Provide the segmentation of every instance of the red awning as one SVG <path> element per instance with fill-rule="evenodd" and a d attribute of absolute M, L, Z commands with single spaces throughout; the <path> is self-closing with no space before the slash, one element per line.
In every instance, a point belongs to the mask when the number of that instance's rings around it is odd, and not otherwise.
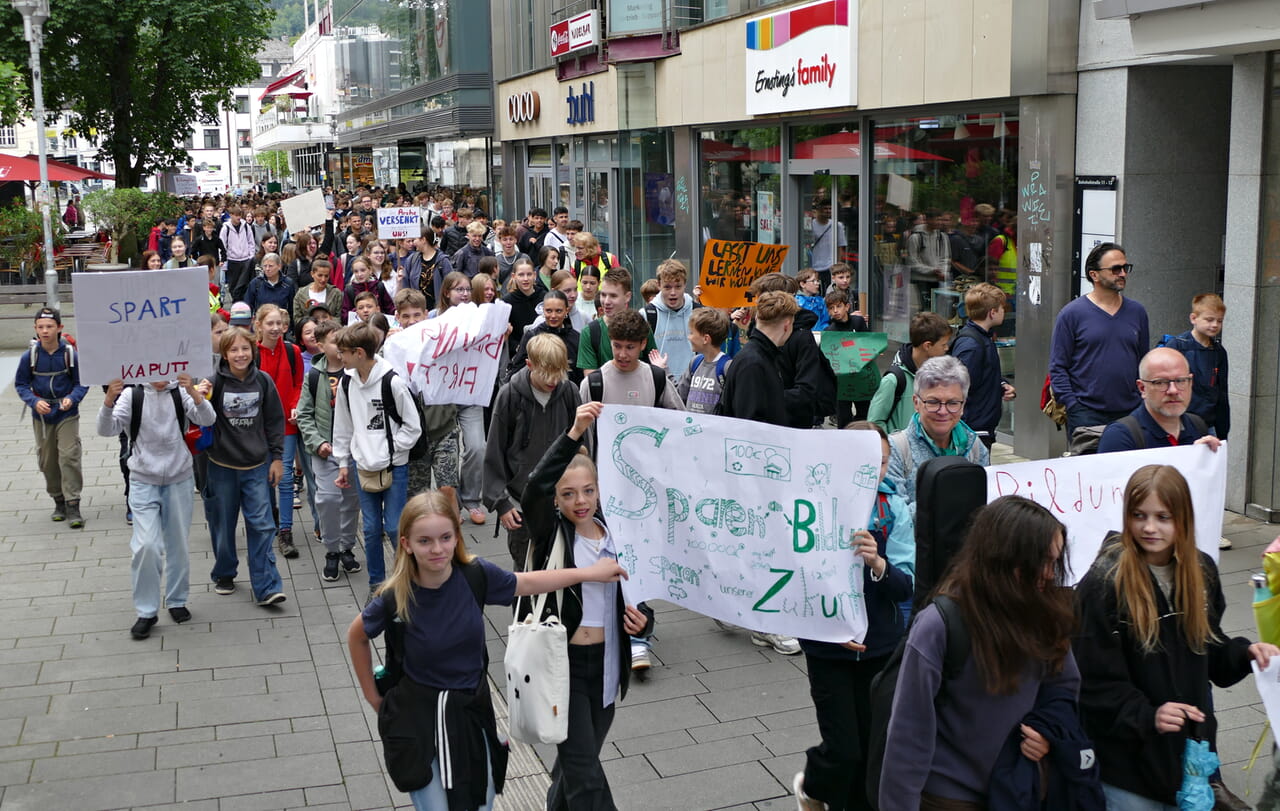
<path fill-rule="evenodd" d="M 269 96 L 276 95 L 280 89 L 292 83 L 304 74 L 305 70 L 298 70 L 274 81 L 266 87 L 259 100 L 264 99 Z"/>
<path fill-rule="evenodd" d="M 861 157 L 860 134 L 856 132 L 838 132 L 802 141 L 796 145 L 795 159 L 855 159 Z M 874 158 L 881 160 L 896 159 L 919 161 L 950 161 L 950 158 L 884 141 L 876 141 Z"/>
<path fill-rule="evenodd" d="M 35 182 L 40 180 L 38 159 L 31 159 L 10 155 L 0 154 L 0 182 L 24 181 Z M 97 174 L 54 161 L 49 160 L 47 168 L 49 181 L 80 181 Z"/>
<path fill-rule="evenodd" d="M 81 178 L 74 179 L 98 179 L 115 181 L 114 176 L 80 167 L 75 165 L 46 158 L 47 163 L 51 170 L 55 166 L 68 171 L 81 174 Z M 25 158 L 34 162 L 38 162 L 38 157 L 34 155 L 28 154 Z"/>

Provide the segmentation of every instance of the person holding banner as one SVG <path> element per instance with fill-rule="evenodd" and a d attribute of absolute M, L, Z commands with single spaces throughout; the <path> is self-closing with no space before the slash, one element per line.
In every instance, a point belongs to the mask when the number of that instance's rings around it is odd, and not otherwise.
<path fill-rule="evenodd" d="M 561 607 L 553 595 L 547 602 L 543 616 L 557 615 L 569 635 L 570 696 L 567 739 L 558 745 L 546 802 L 547 809 L 591 809 L 606 811 L 616 808 L 599 756 L 614 717 L 616 699 L 626 697 L 631 669 L 631 648 L 626 642 L 628 636 L 646 638 L 652 633 L 653 613 L 647 606 L 638 607 L 627 604 L 621 589 L 612 583 L 595 586 L 571 585 Z M 579 452 L 585 434 L 601 413 L 602 403 L 585 403 L 578 407 L 570 429 L 558 437 L 531 472 L 521 500 L 524 522 L 530 535 L 532 571 L 544 571 L 557 536 L 562 536 L 565 568 L 597 566 L 601 560 L 617 558 L 617 545 L 601 515 L 597 469 L 588 455 Z"/>
<path fill-rule="evenodd" d="M 1080 704 L 1083 724 L 1096 749 L 1109 810 L 1173 811 L 1183 775 L 1182 758 L 1190 723 L 1201 724 L 1202 738 L 1213 740 L 1216 732 L 1209 682 L 1226 688 L 1248 676 L 1252 659 L 1264 670 L 1280 649 L 1271 644 L 1226 637 L 1220 625 L 1226 605 L 1218 569 L 1210 557 L 1197 549 L 1193 501 L 1187 481 L 1173 465 L 1147 465 L 1134 472 L 1124 489 L 1124 528 L 1109 534 L 1095 563 L 1075 590 L 1080 627 L 1074 646 L 1082 677 Z"/>

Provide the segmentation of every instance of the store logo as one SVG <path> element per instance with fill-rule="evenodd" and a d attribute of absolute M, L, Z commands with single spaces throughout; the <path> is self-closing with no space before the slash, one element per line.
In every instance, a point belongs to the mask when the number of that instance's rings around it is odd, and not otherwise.
<path fill-rule="evenodd" d="M 526 91 L 526 92 L 509 96 L 507 100 L 508 110 L 508 121 L 515 124 L 536 122 L 540 114 L 540 99 L 538 93 L 534 91 Z"/>
<path fill-rule="evenodd" d="M 594 81 L 582 84 L 581 92 L 575 95 L 572 85 L 570 85 L 567 100 L 569 110 L 566 122 L 571 125 L 594 123 L 595 119 L 594 112 Z"/>
<path fill-rule="evenodd" d="M 856 0 L 818 0 L 801 6 L 745 21 L 745 69 L 746 109 L 749 115 L 856 105 Z"/>
<path fill-rule="evenodd" d="M 600 19 L 598 10 L 592 10 L 553 24 L 549 28 L 551 57 L 555 58 L 585 48 L 596 46 L 599 42 Z"/>

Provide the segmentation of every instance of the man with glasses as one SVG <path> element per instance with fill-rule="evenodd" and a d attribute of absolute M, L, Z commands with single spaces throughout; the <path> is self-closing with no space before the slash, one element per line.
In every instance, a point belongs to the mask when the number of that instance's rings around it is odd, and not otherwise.
<path fill-rule="evenodd" d="M 1137 388 L 1143 401 L 1133 412 L 1108 426 L 1102 434 L 1098 448 L 1099 453 L 1204 443 L 1216 451 L 1221 441 L 1211 433 L 1203 418 L 1187 411 L 1192 391 L 1193 378 L 1184 354 L 1170 348 L 1157 348 L 1147 353 L 1140 362 Z"/>
<path fill-rule="evenodd" d="M 1133 381 L 1139 377 L 1139 362 L 1150 347 L 1148 317 L 1144 306 L 1122 295 L 1133 268 L 1120 245 L 1108 242 L 1097 245 L 1086 258 L 1085 270 L 1094 287 L 1091 292 L 1067 304 L 1058 314 L 1052 333 L 1049 368 L 1050 381 L 1055 399 L 1066 408 L 1068 440 L 1073 441 L 1078 428 L 1111 424 L 1127 415 L 1141 404 L 1141 397 Z"/>

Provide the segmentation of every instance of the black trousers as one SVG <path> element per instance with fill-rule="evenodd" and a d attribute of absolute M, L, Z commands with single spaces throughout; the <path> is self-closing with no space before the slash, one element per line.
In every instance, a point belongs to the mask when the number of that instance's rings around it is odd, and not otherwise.
<path fill-rule="evenodd" d="M 808 796 L 827 804 L 829 811 L 869 810 L 865 780 L 865 755 L 869 734 L 870 688 L 872 680 L 887 661 L 888 656 L 859 661 L 823 658 L 806 654 L 811 696 L 815 707 L 821 743 L 807 750 L 803 789 Z"/>
<path fill-rule="evenodd" d="M 612 811 L 616 809 L 599 756 L 614 717 L 615 705 L 602 706 L 604 667 L 617 665 L 605 662 L 605 644 L 569 645 L 570 695 L 567 739 L 557 746 L 558 756 L 551 773 L 552 782 L 547 795 L 547 811 Z"/>
<path fill-rule="evenodd" d="M 253 258 L 245 260 L 226 260 L 226 286 L 232 297 L 232 302 L 242 301 L 248 286 L 253 277 L 254 265 Z"/>

